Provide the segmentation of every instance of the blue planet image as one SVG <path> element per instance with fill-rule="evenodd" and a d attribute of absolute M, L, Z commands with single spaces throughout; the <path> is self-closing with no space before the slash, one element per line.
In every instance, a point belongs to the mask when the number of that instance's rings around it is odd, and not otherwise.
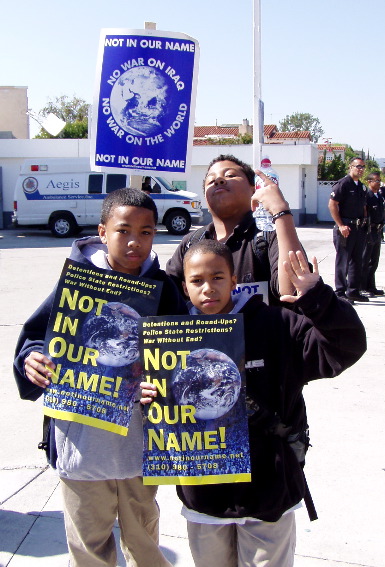
<path fill-rule="evenodd" d="M 119 367 L 128 365 L 134 362 L 139 356 L 138 332 L 137 323 L 139 315 L 135 310 L 124 304 L 117 302 L 111 302 L 103 305 L 100 315 L 96 315 L 92 313 L 88 316 L 83 326 L 83 338 L 85 346 L 96 349 L 99 353 L 97 360 L 98 363 L 108 366 Z"/>
<path fill-rule="evenodd" d="M 161 120 L 166 112 L 169 103 L 168 88 L 166 81 L 159 71 L 153 68 L 145 66 L 141 66 L 132 68 L 124 73 L 115 84 L 111 92 L 110 103 L 113 116 L 122 129 L 132 134 L 147 135 L 154 134 L 161 126 Z"/>
<path fill-rule="evenodd" d="M 231 410 L 238 400 L 241 388 L 241 377 L 237 367 L 233 360 L 223 353 L 213 349 L 199 349 L 190 353 L 186 359 L 186 368 L 182 368 L 179 362 L 175 369 L 172 380 L 172 389 L 177 405 L 191 405 L 195 407 L 195 418 L 203 420 L 215 419 L 221 417 Z"/>

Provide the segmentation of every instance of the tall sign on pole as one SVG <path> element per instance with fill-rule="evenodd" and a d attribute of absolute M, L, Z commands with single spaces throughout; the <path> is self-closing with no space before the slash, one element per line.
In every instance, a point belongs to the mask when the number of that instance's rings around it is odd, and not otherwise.
<path fill-rule="evenodd" d="M 126 170 L 144 173 L 154 171 L 159 171 L 185 175 L 190 166 L 194 123 L 194 115 L 198 68 L 199 46 L 196 40 L 184 34 L 171 32 L 165 32 L 147 28 L 142 30 L 104 29 L 101 33 L 91 131 L 91 168 L 97 171 Z"/>
<path fill-rule="evenodd" d="M 260 167 L 263 138 L 264 119 L 263 114 L 263 103 L 261 99 L 261 15 L 260 0 L 253 0 L 253 43 L 254 47 L 253 58 L 253 77 L 254 75 L 253 89 L 253 166 L 258 168 Z"/>

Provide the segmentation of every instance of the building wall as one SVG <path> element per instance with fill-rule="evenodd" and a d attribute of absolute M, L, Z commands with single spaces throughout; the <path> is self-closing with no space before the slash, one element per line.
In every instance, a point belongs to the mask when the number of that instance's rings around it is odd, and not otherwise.
<path fill-rule="evenodd" d="M 280 186 L 295 215 L 296 224 L 315 221 L 317 213 L 317 174 L 318 152 L 316 144 L 300 145 L 275 145 L 263 144 L 262 149 L 262 155 L 268 155 L 272 163 L 273 168 L 277 171 L 280 179 Z M 194 147 L 192 155 L 192 171 L 188 179 L 187 188 L 197 193 L 206 207 L 202 186 L 202 182 L 208 166 L 212 159 L 222 154 L 231 154 L 245 162 L 252 164 L 253 158 L 253 145 L 223 145 L 221 146 L 200 146 Z M 302 199 L 302 169 L 306 169 L 305 188 L 306 200 Z"/>
<path fill-rule="evenodd" d="M 0 131 L 11 131 L 14 137 L 21 139 L 29 139 L 29 116 L 27 115 L 28 107 L 27 87 L 10 87 L 4 86 L 0 88 Z"/>
<path fill-rule="evenodd" d="M 294 213 L 296 224 L 302 224 L 316 219 L 317 211 L 317 170 L 318 152 L 315 144 L 307 145 L 263 145 L 262 154 L 269 156 L 280 178 L 280 186 Z M 4 226 L 10 225 L 13 208 L 14 188 L 23 161 L 28 158 L 41 157 L 89 157 L 89 140 L 61 139 L 34 139 L 32 140 L 0 140 L 0 164 L 3 176 L 3 196 Z M 202 205 L 207 211 L 207 206 L 203 193 L 202 184 L 208 165 L 212 159 L 221 154 L 232 154 L 244 161 L 251 164 L 253 160 L 253 145 L 214 146 L 194 146 L 192 154 L 192 166 L 191 173 L 186 177 L 187 185 L 187 190 L 197 193 L 202 201 Z M 306 199 L 303 203 L 301 186 L 302 168 L 306 173 L 305 187 L 306 193 Z M 172 183 L 172 175 L 162 175 Z M 205 214 L 206 219 L 210 218 Z"/>

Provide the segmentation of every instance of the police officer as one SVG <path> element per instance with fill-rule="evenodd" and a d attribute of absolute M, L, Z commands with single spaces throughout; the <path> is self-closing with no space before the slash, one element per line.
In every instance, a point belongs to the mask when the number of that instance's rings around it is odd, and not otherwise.
<path fill-rule="evenodd" d="M 382 234 L 384 223 L 384 201 L 379 191 L 381 181 L 380 176 L 380 172 L 374 172 L 368 175 L 368 188 L 366 200 L 367 211 L 370 225 L 363 255 L 362 291 L 370 297 L 384 295 L 384 291 L 376 289 L 375 278 L 375 273 L 378 266 L 380 255 Z"/>
<path fill-rule="evenodd" d="M 360 293 L 362 269 L 362 258 L 366 237 L 366 188 L 359 179 L 364 174 L 365 163 L 361 158 L 355 157 L 350 160 L 349 171 L 348 175 L 341 179 L 334 185 L 329 202 L 329 209 L 335 224 L 333 231 L 333 240 L 336 251 L 335 272 L 335 280 L 336 294 L 353 301 L 368 302 L 368 297 Z"/>

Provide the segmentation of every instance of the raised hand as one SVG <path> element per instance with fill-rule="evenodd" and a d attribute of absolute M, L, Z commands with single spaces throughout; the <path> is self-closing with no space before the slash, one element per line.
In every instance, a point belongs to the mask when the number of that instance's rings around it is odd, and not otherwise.
<path fill-rule="evenodd" d="M 314 287 L 319 280 L 318 263 L 315 257 L 313 259 L 313 273 L 310 271 L 308 263 L 302 251 L 295 252 L 291 251 L 289 253 L 289 261 L 283 261 L 284 268 L 297 293 L 296 295 L 284 295 L 280 297 L 281 301 L 292 303 L 296 301 L 310 289 Z"/>
<path fill-rule="evenodd" d="M 256 190 L 252 196 L 251 201 L 251 207 L 253 211 L 258 207 L 259 203 L 262 203 L 263 207 L 273 215 L 281 211 L 290 208 L 282 192 L 276 183 L 259 170 L 255 170 L 256 174 L 264 180 L 264 187 Z"/>

